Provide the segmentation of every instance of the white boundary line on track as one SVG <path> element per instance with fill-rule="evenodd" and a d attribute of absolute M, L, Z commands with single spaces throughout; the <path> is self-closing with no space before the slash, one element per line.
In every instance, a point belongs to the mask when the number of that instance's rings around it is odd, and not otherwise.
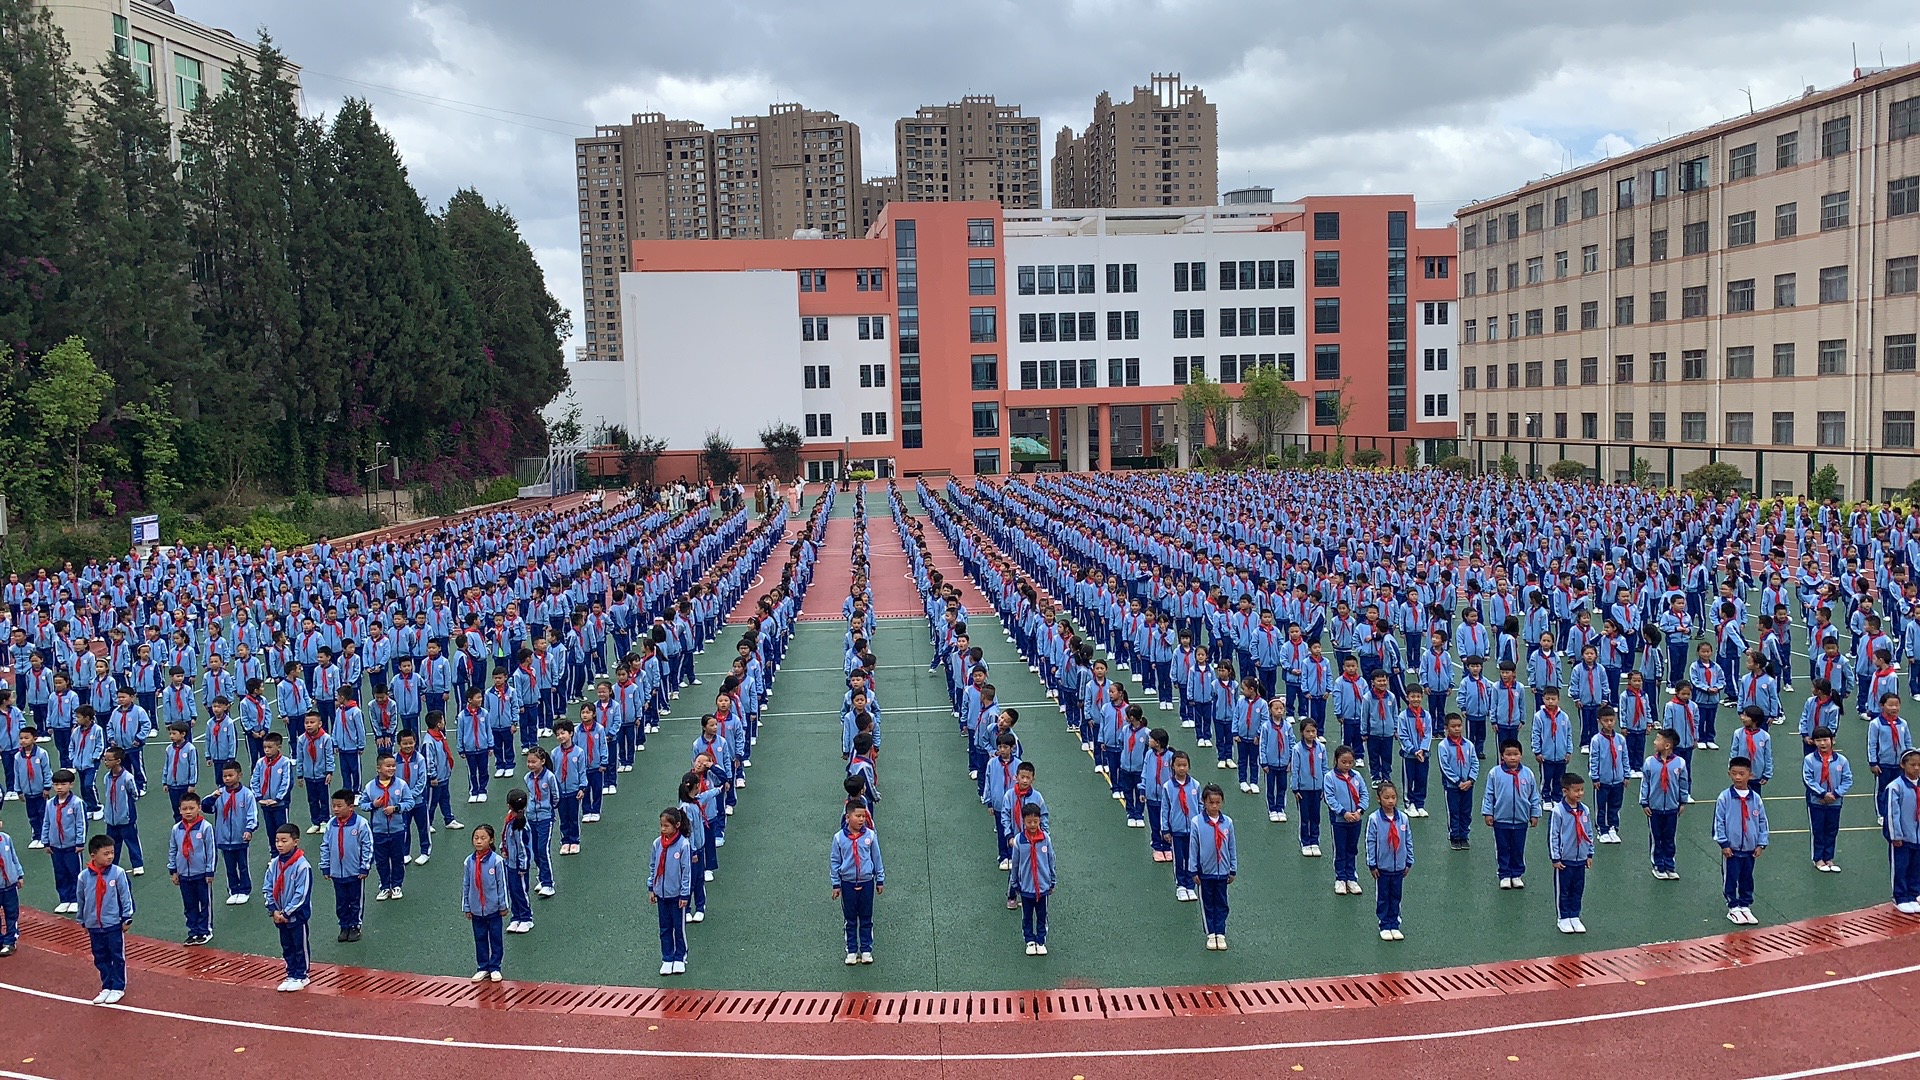
<path fill-rule="evenodd" d="M 1920 1050 L 1906 1053 L 1859 1061 L 1807 1069 L 1793 1072 L 1773 1074 L 1765 1077 L 1756 1077 L 1751 1080 L 1801 1080 L 1805 1078 L 1852 1072 L 1857 1070 L 1882 1066 L 1920 1059 Z"/>
<path fill-rule="evenodd" d="M 435 1048 L 570 1056 L 786 1062 L 980 1062 L 1149 1058 L 1384 1046 L 1435 1040 L 1460 1040 L 1514 1033 L 1578 1027 L 1594 1023 L 1636 1019 L 1691 1010 L 1737 1005 L 1920 973 L 1920 963 L 1906 966 L 1724 997 L 1603 1013 L 1434 1032 L 1416 1032 L 1353 1038 L 1225 1045 L 989 1053 L 922 1054 L 818 1054 L 714 1050 L 710 1051 L 473 1042 L 354 1031 L 336 1031 L 216 1017 L 123 1005 L 97 1007 L 181 1023 L 355 1042 L 367 1042 Z M 0 981 L 0 990 L 51 1002 L 92 1007 L 88 1000 Z M 1917 1053 L 1806 1072 L 1785 1074 L 1765 1080 L 1780 1080 L 1920 1057 Z"/>

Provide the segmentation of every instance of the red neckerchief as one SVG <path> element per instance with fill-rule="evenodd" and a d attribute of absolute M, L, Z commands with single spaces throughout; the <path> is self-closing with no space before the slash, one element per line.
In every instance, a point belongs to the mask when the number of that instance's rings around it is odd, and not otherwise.
<path fill-rule="evenodd" d="M 854 876 L 856 883 L 861 873 L 862 863 L 860 852 L 860 840 L 865 834 L 865 829 L 858 832 L 848 829 L 845 834 L 850 842 L 850 849 L 854 866 Z"/>
<path fill-rule="evenodd" d="M 656 885 L 663 879 L 671 845 L 664 841 L 656 841 L 660 848 L 660 853 L 650 885 Z M 677 844 L 678 837 L 674 840 Z"/>
<path fill-rule="evenodd" d="M 274 910 L 280 910 L 280 899 L 287 875 L 290 871 L 291 866 L 300 858 L 300 854 L 297 850 L 294 854 L 283 857 L 277 861 L 277 871 L 271 897 Z"/>
<path fill-rule="evenodd" d="M 1464 740 L 1448 736 L 1447 742 L 1454 748 L 1457 762 L 1464 767 L 1466 763 L 1464 751 Z"/>
<path fill-rule="evenodd" d="M 1337 771 L 1332 774 L 1342 781 L 1350 793 L 1353 809 L 1358 810 L 1362 804 L 1362 799 L 1359 787 L 1354 781 L 1351 773 L 1343 775 Z"/>
<path fill-rule="evenodd" d="M 1587 843 L 1589 838 L 1584 823 L 1584 805 L 1574 804 L 1566 808 L 1571 811 L 1572 819 L 1576 832 L 1578 842 L 1583 845 Z"/>
<path fill-rule="evenodd" d="M 1660 770 L 1660 790 L 1665 791 L 1670 790 L 1669 770 L 1673 758 L 1658 758 Z"/>
<path fill-rule="evenodd" d="M 1220 821 L 1210 816 L 1203 815 L 1202 820 L 1211 828 L 1215 842 L 1216 868 L 1223 862 L 1223 853 L 1225 837 L 1225 833 L 1221 826 Z"/>
<path fill-rule="evenodd" d="M 1390 817 L 1383 808 L 1380 812 L 1381 819 L 1386 824 L 1389 843 L 1393 852 L 1397 855 L 1401 846 L 1401 839 L 1397 812 Z"/>
<path fill-rule="evenodd" d="M 1037 893 L 1039 888 L 1040 878 L 1038 855 L 1039 844 L 1044 840 L 1045 836 L 1044 832 L 1039 830 L 1031 830 L 1024 832 L 1029 844 L 1030 881 Z"/>
<path fill-rule="evenodd" d="M 476 903 L 484 903 L 486 898 L 483 875 L 484 863 L 483 856 L 476 854 L 473 858 L 474 869 L 473 884 L 475 892 Z"/>

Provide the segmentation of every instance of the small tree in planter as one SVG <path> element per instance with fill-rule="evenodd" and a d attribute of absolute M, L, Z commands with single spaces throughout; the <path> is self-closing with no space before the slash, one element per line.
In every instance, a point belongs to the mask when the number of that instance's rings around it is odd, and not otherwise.
<path fill-rule="evenodd" d="M 1719 498 L 1736 489 L 1746 479 L 1738 467 L 1726 462 L 1711 462 L 1681 476 L 1681 481 L 1687 488 Z"/>
<path fill-rule="evenodd" d="M 1559 481 L 1571 481 L 1581 479 L 1585 476 L 1588 470 L 1583 463 L 1570 459 L 1560 459 L 1550 464 L 1547 470 L 1550 476 Z"/>
<path fill-rule="evenodd" d="M 1452 455 L 1441 459 L 1438 463 L 1437 468 L 1462 476 L 1470 476 L 1473 470 L 1473 464 L 1471 460 L 1461 455 Z"/>
<path fill-rule="evenodd" d="M 729 437 L 718 430 L 707 432 L 701 454 L 701 462 L 710 479 L 716 484 L 726 484 L 732 482 L 740 471 L 740 461 L 734 454 L 734 447 Z"/>
<path fill-rule="evenodd" d="M 1384 453 L 1376 448 L 1369 447 L 1356 450 L 1353 455 L 1353 461 L 1356 466 L 1367 468 L 1372 468 L 1381 464 L 1385 457 Z"/>
<path fill-rule="evenodd" d="M 1518 460 L 1510 453 L 1501 455 L 1497 465 L 1499 473 L 1508 478 L 1517 478 L 1520 473 L 1520 466 Z"/>

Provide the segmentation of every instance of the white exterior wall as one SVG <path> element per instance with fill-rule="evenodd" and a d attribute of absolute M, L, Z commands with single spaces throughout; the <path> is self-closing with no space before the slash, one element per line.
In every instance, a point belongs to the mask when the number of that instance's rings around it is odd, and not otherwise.
<path fill-rule="evenodd" d="M 1218 380 L 1221 354 L 1293 353 L 1295 382 L 1302 381 L 1310 365 L 1305 332 L 1311 313 L 1303 286 L 1311 272 L 1304 232 L 1218 232 L 1099 236 L 1006 236 L 1001 288 L 1007 304 L 1008 390 L 1019 391 L 1022 361 L 1097 357 L 1101 386 L 1107 385 L 1108 358 L 1139 357 L 1141 386 L 1174 386 L 1172 356 L 1205 354 L 1207 377 Z M 1094 294 L 1019 295 L 1018 268 L 1024 265 L 1078 265 L 1088 263 L 1095 265 Z M 1095 311 L 1097 340 L 1049 343 L 1020 341 L 1021 313 Z M 1221 338 L 1218 309 L 1229 306 L 1293 308 L 1293 335 Z M 1294 288 L 1222 291 L 1218 263 L 1227 260 L 1293 260 Z M 1177 262 L 1206 262 L 1208 286 L 1204 292 L 1174 292 L 1173 265 Z M 1137 340 L 1107 340 L 1107 312 L 1138 310 L 1141 330 Z M 1199 308 L 1205 311 L 1205 337 L 1173 338 L 1173 313 L 1176 308 Z M 1138 265 L 1138 292 L 1107 293 L 1105 266 L 1110 263 Z"/>
<path fill-rule="evenodd" d="M 839 445 L 850 439 L 853 443 L 887 441 L 893 437 L 894 429 L 891 349 L 895 318 L 891 312 L 885 314 L 885 340 L 858 340 L 858 315 L 830 315 L 828 341 L 800 341 L 797 364 L 831 366 L 831 387 L 801 390 L 802 413 L 831 414 L 833 435 L 807 439 L 807 445 Z M 862 412 L 879 412 L 887 417 L 887 432 L 873 435 L 862 435 L 860 421 Z M 878 387 L 860 387 L 859 370 L 862 365 L 879 365 L 885 373 L 886 385 Z M 801 371 L 794 370 L 790 376 L 805 386 Z M 797 340 L 800 332 L 797 320 L 791 329 Z M 805 425 L 797 418 L 793 422 L 805 432 Z"/>
<path fill-rule="evenodd" d="M 1408 362 L 1413 374 L 1413 386 L 1408 404 L 1409 421 L 1413 423 L 1455 421 L 1461 413 L 1458 390 L 1460 354 L 1458 342 L 1458 303 L 1442 301 L 1424 302 L 1410 301 L 1409 318 L 1413 335 Z M 1426 410 L 1427 395 L 1435 396 L 1435 412 L 1429 416 Z M 1426 323 L 1426 309 L 1431 304 L 1435 309 L 1435 324 Z M 1439 367 L 1439 350 L 1445 350 L 1446 362 L 1444 370 Z M 1446 395 L 1445 411 L 1439 410 L 1439 395 Z M 1434 350 L 1433 367 L 1429 369 L 1428 350 Z M 1445 318 L 1444 324 L 1437 321 L 1443 314 Z"/>

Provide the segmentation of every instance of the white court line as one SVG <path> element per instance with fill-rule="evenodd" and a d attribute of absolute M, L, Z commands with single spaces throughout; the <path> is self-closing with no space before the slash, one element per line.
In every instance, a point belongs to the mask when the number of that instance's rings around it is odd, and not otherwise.
<path fill-rule="evenodd" d="M 0 1070 L 0 1078 L 5 1078 L 5 1080 L 51 1080 L 49 1078 L 32 1074 L 23 1073 L 7 1070 Z"/>
<path fill-rule="evenodd" d="M 882 723 L 887 716 L 901 715 L 914 715 L 930 713 L 953 713 L 951 706 L 929 706 L 912 708 L 883 708 L 881 715 Z M 761 719 L 796 718 L 830 716 L 840 716 L 840 709 L 827 710 L 765 713 L 761 714 Z M 1001 707 L 1022 709 L 1056 705 L 1052 700 L 1029 702 L 1007 702 Z"/>
<path fill-rule="evenodd" d="M 1920 1059 L 1920 1050 L 1907 1053 L 1860 1061 L 1807 1069 L 1793 1072 L 1772 1074 L 1768 1076 L 1752 1078 L 1752 1080 L 1799 1080 L 1805 1078 L 1851 1072 L 1856 1070 L 1876 1067 Z"/>
<path fill-rule="evenodd" d="M 656 1050 L 639 1048 L 469 1042 L 367 1032 L 327 1030 L 175 1012 L 120 1004 L 100 1008 L 183 1023 L 329 1039 L 437 1048 L 596 1057 L 739 1060 L 795 1062 L 941 1062 L 1151 1058 L 1382 1046 L 1438 1040 L 1461 1040 L 1513 1033 L 1579 1027 L 1594 1023 L 1637 1019 L 1692 1010 L 1737 1005 L 1920 973 L 1920 964 L 1718 998 L 1603 1013 L 1434 1032 L 1415 1032 L 1352 1038 L 1221 1045 L 988 1053 L 923 1054 L 819 1054 L 735 1051 Z M 0 981 L 0 990 L 62 1004 L 91 1005 L 87 1000 Z"/>

